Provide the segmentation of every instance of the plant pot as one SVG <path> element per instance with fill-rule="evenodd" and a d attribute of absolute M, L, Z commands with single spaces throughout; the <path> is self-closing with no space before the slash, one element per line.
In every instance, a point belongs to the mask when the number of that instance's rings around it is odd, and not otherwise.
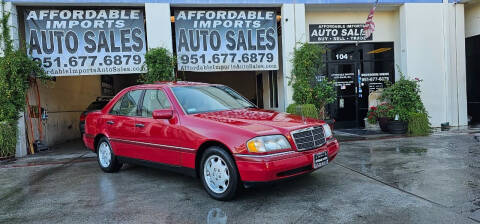
<path fill-rule="evenodd" d="M 382 118 L 378 118 L 378 121 L 380 128 L 383 132 L 387 132 L 389 131 L 388 126 L 388 124 L 391 120 L 391 118 L 385 117 L 380 117 Z"/>
<path fill-rule="evenodd" d="M 407 132 L 408 128 L 408 123 L 403 121 L 390 121 L 388 124 L 388 128 L 390 133 L 393 134 L 404 134 Z"/>

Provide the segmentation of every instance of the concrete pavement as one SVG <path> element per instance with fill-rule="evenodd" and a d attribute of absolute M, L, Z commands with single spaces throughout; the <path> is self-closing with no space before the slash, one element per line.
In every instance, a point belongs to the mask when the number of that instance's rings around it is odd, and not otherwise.
<path fill-rule="evenodd" d="M 274 185 L 244 190 L 234 201 L 221 202 L 211 199 L 204 191 L 198 179 L 174 173 L 137 166 L 126 166 L 119 173 L 111 174 L 103 173 L 94 159 L 94 154 L 79 149 L 75 157 L 64 156 L 53 163 L 46 161 L 42 164 L 26 163 L 22 160 L 14 164 L 0 166 L 0 222 L 5 223 L 233 223 L 451 223 L 480 223 L 480 146 L 469 133 L 449 133 L 417 138 L 402 138 L 345 142 L 341 144 L 341 151 L 334 162 L 316 172 Z"/>

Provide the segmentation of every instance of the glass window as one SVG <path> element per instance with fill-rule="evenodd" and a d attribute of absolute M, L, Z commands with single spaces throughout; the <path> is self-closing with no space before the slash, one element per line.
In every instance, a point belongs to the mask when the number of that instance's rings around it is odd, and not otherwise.
<path fill-rule="evenodd" d="M 277 71 L 269 71 L 269 81 L 270 99 L 270 107 L 273 108 L 278 108 L 278 95 L 277 76 Z"/>
<path fill-rule="evenodd" d="M 363 60 L 394 60 L 394 48 L 393 43 L 366 43 L 360 45 L 359 48 L 363 55 Z"/>
<path fill-rule="evenodd" d="M 87 109 L 87 111 L 100 110 L 104 108 L 106 104 L 108 104 L 109 101 L 96 101 L 92 103 L 87 107 L 86 111 Z"/>
<path fill-rule="evenodd" d="M 239 109 L 243 108 L 256 107 L 248 101 L 242 96 L 237 93 L 230 88 L 225 86 L 183 86 L 181 87 L 173 87 L 172 89 L 180 104 L 184 110 L 187 114 L 191 114 L 208 112 L 217 111 Z"/>
<path fill-rule="evenodd" d="M 170 107 L 170 103 L 165 93 L 161 90 L 146 90 L 141 111 L 141 116 L 144 117 L 152 117 L 152 114 L 154 110 L 171 108 Z"/>
<path fill-rule="evenodd" d="M 143 90 L 135 90 L 133 91 L 128 92 L 118 101 L 117 101 L 113 108 L 110 112 L 111 114 L 127 116 L 138 116 L 137 111 L 139 100 L 141 96 Z"/>

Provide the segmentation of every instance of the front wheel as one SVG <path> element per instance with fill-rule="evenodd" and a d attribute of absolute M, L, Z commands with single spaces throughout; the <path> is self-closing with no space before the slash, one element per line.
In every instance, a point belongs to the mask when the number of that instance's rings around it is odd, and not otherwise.
<path fill-rule="evenodd" d="M 110 144 L 107 138 L 103 137 L 99 142 L 97 148 L 97 157 L 100 167 L 103 171 L 108 173 L 117 172 L 120 170 L 123 164 L 117 161 Z"/>
<path fill-rule="evenodd" d="M 235 195 L 239 186 L 240 179 L 236 165 L 232 158 L 226 151 L 221 148 L 217 147 L 209 147 L 202 156 L 200 174 L 203 186 L 209 195 L 216 200 L 220 200 L 224 201 L 232 199 Z"/>

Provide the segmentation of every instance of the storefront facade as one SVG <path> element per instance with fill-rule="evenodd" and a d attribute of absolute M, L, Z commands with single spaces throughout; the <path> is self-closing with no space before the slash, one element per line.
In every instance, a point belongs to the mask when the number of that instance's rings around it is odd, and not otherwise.
<path fill-rule="evenodd" d="M 135 84 L 139 74 L 143 71 L 144 54 L 149 48 L 164 47 L 177 56 L 178 63 L 177 76 L 183 80 L 227 84 L 261 107 L 281 111 L 292 103 L 292 90 L 288 83 L 292 66 L 293 52 L 298 43 L 305 42 L 325 45 L 328 50 L 325 56 L 326 66 L 323 74 L 337 81 L 338 99 L 327 109 L 342 127 L 361 127 L 368 107 L 370 94 L 383 87 L 387 81 L 393 82 L 399 78 L 399 70 L 412 78 L 422 79 L 422 98 L 429 113 L 432 125 L 438 127 L 441 123 L 448 122 L 453 126 L 468 125 L 467 88 L 465 37 L 478 35 L 478 16 L 477 3 L 434 0 L 381 0 L 374 17 L 376 28 L 371 38 L 365 40 L 361 28 L 374 2 L 369 0 L 309 1 L 266 1 L 262 0 L 205 2 L 198 0 L 143 0 L 127 1 L 107 0 L 71 1 L 60 0 L 46 1 L 12 0 L 5 5 L 7 10 L 12 12 L 11 25 L 16 40 L 26 42 L 31 56 L 42 63 L 57 80 L 49 85 L 40 87 L 41 105 L 49 114 L 48 119 L 42 122 L 45 131 L 43 139 L 49 146 L 78 137 L 78 116 L 98 96 L 114 94 L 124 87 Z"/>

